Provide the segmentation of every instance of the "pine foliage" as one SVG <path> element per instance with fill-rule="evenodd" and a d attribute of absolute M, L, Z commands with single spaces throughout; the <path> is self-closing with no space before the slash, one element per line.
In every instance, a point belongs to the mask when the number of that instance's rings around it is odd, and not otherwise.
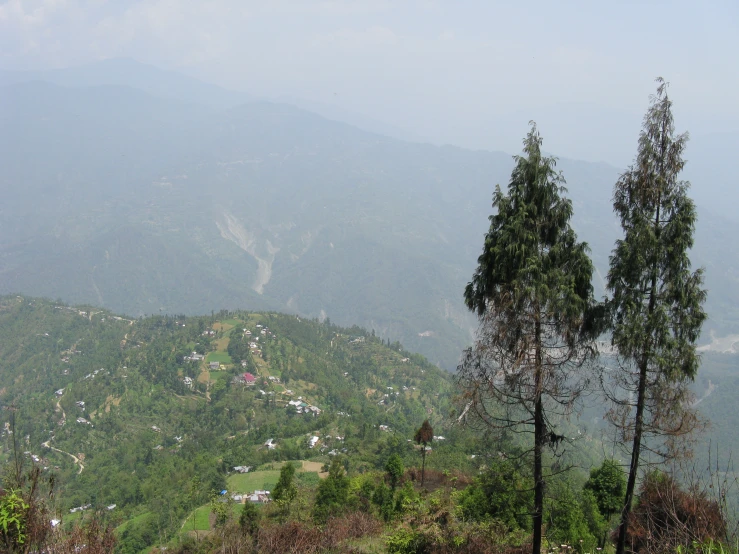
<path fill-rule="evenodd" d="M 524 143 L 524 154 L 517 157 L 506 194 L 497 186 L 493 195 L 493 213 L 478 266 L 465 290 L 466 307 L 478 314 L 480 325 L 475 346 L 467 350 L 458 369 L 468 402 L 464 413 L 471 411 L 486 428 L 528 430 L 534 434 L 532 451 L 535 483 L 533 552 L 540 550 L 544 491 L 542 451 L 546 444 L 556 446 L 564 437 L 556 433 L 549 413 L 568 414 L 587 380 L 587 374 L 578 370 L 594 355 L 592 339 L 597 329 L 591 282 L 593 268 L 586 243 L 579 242 L 569 223 L 573 213 L 571 201 L 562 196 L 565 192 L 563 176 L 555 170 L 556 159 L 541 154 L 542 139 L 533 123 Z"/>
<path fill-rule="evenodd" d="M 688 195 L 689 183 L 679 178 L 685 164 L 683 156 L 688 138 L 687 132 L 676 136 L 667 84 L 658 78 L 658 88 L 644 119 L 635 163 L 621 176 L 614 188 L 614 208 L 621 222 L 624 234 L 611 254 L 608 288 L 612 294 L 610 305 L 613 318 L 612 342 L 619 356 L 619 369 L 610 378 L 608 393 L 614 405 L 608 418 L 621 431 L 624 442 L 632 442 L 630 470 L 622 516 L 618 552 L 623 550 L 642 448 L 648 448 L 663 458 L 679 455 L 680 442 L 675 440 L 693 431 L 699 423 L 691 406 L 688 384 L 694 380 L 699 364 L 695 344 L 706 316 L 703 306 L 706 297 L 702 269 L 692 270 L 689 256 L 696 222 L 696 208 Z"/>

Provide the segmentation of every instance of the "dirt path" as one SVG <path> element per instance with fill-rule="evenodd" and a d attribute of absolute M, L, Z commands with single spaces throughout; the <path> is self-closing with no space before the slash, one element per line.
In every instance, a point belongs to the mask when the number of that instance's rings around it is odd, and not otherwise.
<path fill-rule="evenodd" d="M 66 415 L 63 409 L 60 404 L 60 399 L 58 399 L 56 405 L 56 409 L 57 411 L 61 411 L 62 415 L 62 421 L 65 422 L 66 422 Z"/>
<path fill-rule="evenodd" d="M 75 464 L 79 465 L 79 469 L 78 474 L 81 474 L 84 469 L 84 466 L 78 457 L 70 453 L 51 446 L 49 442 L 53 439 L 53 435 L 51 438 L 42 444 L 43 447 L 48 448 L 52 450 L 69 456 L 73 459 Z M 66 415 L 63 409 L 60 404 L 61 397 L 56 402 L 56 410 L 61 411 L 62 415 L 62 421 L 66 423 Z"/>
<path fill-rule="evenodd" d="M 49 445 L 51 439 L 41 444 L 43 447 L 48 448 L 52 450 L 60 453 L 65 454 L 71 457 L 76 465 L 79 465 L 79 469 L 78 474 L 81 474 L 84 469 L 84 465 L 81 462 L 78 457 L 72 454 Z"/>

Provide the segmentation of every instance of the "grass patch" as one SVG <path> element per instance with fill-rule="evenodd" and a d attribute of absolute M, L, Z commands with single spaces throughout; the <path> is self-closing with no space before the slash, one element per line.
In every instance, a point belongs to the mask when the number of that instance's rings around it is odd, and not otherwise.
<path fill-rule="evenodd" d="M 322 471 L 321 470 L 324 464 L 320 462 L 306 461 L 302 461 L 302 469 L 307 472 L 314 472 L 318 473 Z"/>
<path fill-rule="evenodd" d="M 221 371 L 216 373 L 212 373 L 210 377 L 212 378 L 213 382 L 220 381 L 226 381 L 230 380 L 231 376 L 226 372 Z"/>
<path fill-rule="evenodd" d="M 133 518 L 127 520 L 120 525 L 115 529 L 115 533 L 119 535 L 125 531 L 128 526 L 135 526 L 142 523 L 152 515 L 151 512 L 146 512 Z"/>
<path fill-rule="evenodd" d="M 317 487 L 320 482 L 320 480 L 318 472 L 310 472 L 307 471 L 303 472 L 296 473 L 296 481 L 300 484 L 307 487 Z"/>
<path fill-rule="evenodd" d="M 215 351 L 217 352 L 212 352 L 208 353 L 205 360 L 207 365 L 211 362 L 218 362 L 222 364 L 232 364 L 232 360 L 230 356 L 225 352 L 219 351 Z"/>
<path fill-rule="evenodd" d="M 280 472 L 279 470 L 269 470 L 265 471 L 257 471 L 244 474 L 236 474 L 227 478 L 227 488 L 229 492 L 244 493 L 252 492 L 255 490 L 272 490 L 278 481 Z"/>
<path fill-rule="evenodd" d="M 192 515 L 190 520 L 184 525 L 184 530 L 192 530 L 205 531 L 210 530 L 210 524 L 209 520 L 210 516 L 210 504 L 197 508 Z M 194 526 L 193 523 L 193 518 L 194 520 Z"/>
<path fill-rule="evenodd" d="M 233 327 L 239 327 L 243 328 L 245 327 L 245 323 L 241 320 L 235 319 L 226 319 L 228 320 L 224 320 L 220 323 Z"/>
<path fill-rule="evenodd" d="M 227 352 L 228 346 L 230 341 L 230 337 L 224 337 L 215 341 L 216 351 L 221 352 Z"/>
<path fill-rule="evenodd" d="M 77 512 L 73 513 L 69 513 L 64 515 L 62 519 L 63 519 L 63 524 L 65 528 L 70 529 L 72 528 L 73 524 L 78 523 L 81 517 L 83 516 L 84 512 Z"/>
<path fill-rule="evenodd" d="M 273 462 L 265 465 L 268 469 L 263 469 L 243 474 L 234 474 L 227 478 L 227 490 L 231 493 L 249 493 L 255 490 L 272 490 L 278 481 L 281 467 L 286 463 L 293 463 L 296 467 L 296 479 L 301 483 L 307 486 L 313 486 L 318 484 L 319 480 L 319 472 L 323 464 L 318 462 L 298 461 L 290 462 Z"/>
<path fill-rule="evenodd" d="M 187 534 L 193 531 L 210 531 L 210 515 L 211 513 L 210 504 L 206 504 L 194 510 L 187 518 L 180 531 L 181 534 Z M 234 503 L 232 506 L 232 514 L 234 518 L 238 519 L 245 505 L 238 503 Z"/>

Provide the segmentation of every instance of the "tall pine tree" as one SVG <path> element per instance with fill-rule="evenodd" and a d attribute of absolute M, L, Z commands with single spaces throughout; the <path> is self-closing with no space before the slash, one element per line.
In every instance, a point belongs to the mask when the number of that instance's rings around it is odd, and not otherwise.
<path fill-rule="evenodd" d="M 593 269 L 586 244 L 578 241 L 569 223 L 572 215 L 572 203 L 564 197 L 564 178 L 555 169 L 556 160 L 541 154 L 542 139 L 533 123 L 524 143 L 524 155 L 514 157 L 516 163 L 506 194 L 497 186 L 493 196 L 493 213 L 478 267 L 465 290 L 466 305 L 479 316 L 480 324 L 475 345 L 466 351 L 458 370 L 468 403 L 463 414 L 466 418 L 474 417 L 489 429 L 533 432 L 532 461 L 534 482 L 533 531 L 533 553 L 540 553 L 542 538 L 542 520 L 545 490 L 544 449 L 548 446 L 555 447 L 565 438 L 555 432 L 553 415 L 569 413 L 588 375 L 579 369 L 595 354 L 593 340 L 596 330 L 591 281 Z"/>
<path fill-rule="evenodd" d="M 690 432 L 698 422 L 690 408 L 688 384 L 694 379 L 699 365 L 695 344 L 706 316 L 702 306 L 706 297 L 701 269 L 692 272 L 688 252 L 692 246 L 696 215 L 694 204 L 687 194 L 689 183 L 680 180 L 679 175 L 685 164 L 682 156 L 688 139 L 687 133 L 676 136 L 666 82 L 658 78 L 658 88 L 644 119 L 635 163 L 620 177 L 614 188 L 614 208 L 621 222 L 624 234 L 611 255 L 608 288 L 612 295 L 612 341 L 619 358 L 619 370 L 612 375 L 610 395 L 614 405 L 609 418 L 623 433 L 624 440 L 632 442 L 629 474 L 619 530 L 617 554 L 624 553 L 629 519 L 642 449 L 647 448 L 659 455 L 668 456 L 674 454 L 675 438 Z"/>

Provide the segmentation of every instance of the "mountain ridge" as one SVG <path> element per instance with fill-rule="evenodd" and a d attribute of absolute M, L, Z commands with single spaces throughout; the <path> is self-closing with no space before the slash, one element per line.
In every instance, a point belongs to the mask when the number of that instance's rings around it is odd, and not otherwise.
<path fill-rule="evenodd" d="M 36 84 L 22 86 L 43 89 L 52 98 L 34 100 L 33 94 L 16 94 L 3 116 L 6 132 L 0 135 L 0 183 L 8 198 L 1 210 L 4 241 L 0 249 L 0 292 L 19 291 L 82 302 L 96 302 L 135 315 L 160 312 L 191 313 L 216 308 L 290 309 L 314 318 L 324 314 L 338 322 L 368 324 L 384 337 L 398 339 L 444 367 L 454 368 L 461 349 L 471 341 L 476 322 L 462 304 L 462 291 L 473 270 L 487 225 L 493 184 L 506 184 L 513 162 L 507 154 L 411 143 L 375 134 L 289 106 L 266 102 L 251 102 L 221 111 L 174 103 L 125 87 L 106 86 L 80 90 Z M 613 242 L 620 232 L 610 208 L 610 190 L 620 172 L 611 166 L 560 159 L 574 207 L 574 227 L 590 245 L 599 276 L 605 275 Z M 724 237 L 739 225 L 699 210 L 694 264 L 708 267 L 710 326 L 718 335 L 735 332 L 739 324 L 737 282 L 739 260 L 727 250 Z M 596 297 L 604 294 L 602 279 L 595 281 Z M 229 225 L 243 236 L 229 235 Z"/>

